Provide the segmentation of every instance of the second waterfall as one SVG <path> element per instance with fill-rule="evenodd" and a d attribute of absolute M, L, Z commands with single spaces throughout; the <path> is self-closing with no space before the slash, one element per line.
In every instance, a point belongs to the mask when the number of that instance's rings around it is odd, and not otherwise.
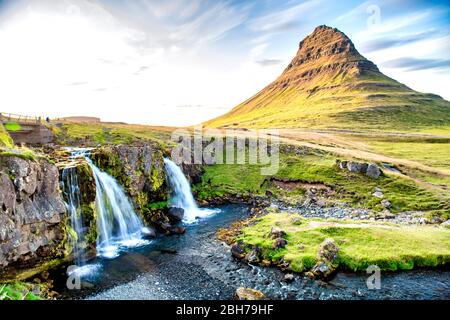
<path fill-rule="evenodd" d="M 217 210 L 203 208 L 199 208 L 196 203 L 192 194 L 191 188 L 187 179 L 178 165 L 169 159 L 165 158 L 164 161 L 168 180 L 172 190 L 170 201 L 171 206 L 180 208 L 184 210 L 184 214 L 183 221 L 186 223 L 190 223 L 195 222 L 197 218 L 205 217 L 217 212 Z"/>

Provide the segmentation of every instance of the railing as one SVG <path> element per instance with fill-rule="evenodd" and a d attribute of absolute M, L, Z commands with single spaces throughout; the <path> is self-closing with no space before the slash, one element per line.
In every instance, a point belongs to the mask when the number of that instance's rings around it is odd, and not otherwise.
<path fill-rule="evenodd" d="M 9 113 L 4 113 L 0 112 L 0 121 L 4 123 L 9 122 L 15 122 L 25 124 L 23 123 L 34 124 L 41 124 L 42 122 L 42 117 L 21 115 Z"/>

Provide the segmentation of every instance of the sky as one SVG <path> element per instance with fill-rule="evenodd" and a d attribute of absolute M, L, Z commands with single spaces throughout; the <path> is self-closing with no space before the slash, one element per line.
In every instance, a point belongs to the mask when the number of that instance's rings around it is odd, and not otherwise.
<path fill-rule="evenodd" d="M 299 42 L 319 25 L 325 24 L 339 29 L 348 35 L 362 55 L 376 63 L 382 72 L 418 91 L 436 93 L 450 101 L 450 1 L 380 0 L 368 1 L 296 0 L 185 0 L 0 0 L 0 112 L 56 117 L 69 116 L 94 116 L 106 121 L 116 121 L 140 124 L 184 126 L 193 125 L 225 113 L 263 88 L 278 77 L 295 55 Z"/>

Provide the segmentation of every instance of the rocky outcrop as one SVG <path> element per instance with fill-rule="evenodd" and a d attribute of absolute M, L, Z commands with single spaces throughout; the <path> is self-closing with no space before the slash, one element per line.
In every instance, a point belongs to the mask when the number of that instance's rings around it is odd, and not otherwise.
<path fill-rule="evenodd" d="M 201 178 L 204 172 L 203 166 L 199 164 L 186 164 L 182 163 L 181 166 L 183 172 L 191 184 L 195 184 L 201 182 Z"/>
<path fill-rule="evenodd" d="M 344 170 L 348 170 L 349 172 L 358 173 L 362 173 L 369 177 L 373 179 L 377 179 L 381 176 L 382 172 L 382 171 L 378 165 L 371 163 L 364 163 L 353 161 L 346 161 L 336 160 L 336 164 L 339 169 Z"/>
<path fill-rule="evenodd" d="M 92 156 L 94 162 L 98 167 L 107 172 L 117 179 L 131 197 L 135 207 L 142 215 L 148 223 L 167 218 L 163 216 L 161 211 L 152 211 L 149 207 L 149 203 L 164 201 L 167 199 L 167 192 L 163 157 L 163 153 L 160 147 L 155 143 L 148 143 L 144 145 L 119 145 L 105 146 L 97 150 Z"/>
<path fill-rule="evenodd" d="M 7 274 L 12 268 L 19 269 L 34 266 L 39 263 L 63 257 L 66 234 L 64 224 L 66 209 L 59 188 L 59 173 L 57 167 L 44 159 L 37 162 L 16 157 L 8 156 L 1 156 L 0 161 L 0 274 Z"/>
<path fill-rule="evenodd" d="M 339 248 L 335 242 L 332 238 L 327 238 L 320 244 L 317 256 L 317 261 L 313 268 L 306 274 L 310 277 L 318 279 L 322 279 L 326 280 L 330 278 L 338 267 L 337 258 L 338 258 Z"/>

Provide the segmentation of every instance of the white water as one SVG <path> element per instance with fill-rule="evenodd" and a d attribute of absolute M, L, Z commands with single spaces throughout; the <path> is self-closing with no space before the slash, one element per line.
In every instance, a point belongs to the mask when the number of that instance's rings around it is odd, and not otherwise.
<path fill-rule="evenodd" d="M 62 189 L 66 196 L 67 200 L 66 206 L 69 214 L 70 224 L 71 228 L 77 234 L 70 233 L 69 237 L 73 250 L 75 261 L 78 267 L 85 264 L 85 260 L 84 249 L 82 245 L 85 236 L 84 232 L 81 208 L 80 193 L 77 174 L 75 166 L 62 169 Z"/>
<path fill-rule="evenodd" d="M 95 201 L 96 209 L 97 237 L 96 250 L 97 248 L 97 255 L 106 258 L 112 258 L 117 257 L 122 249 L 132 247 L 148 244 L 150 242 L 141 238 L 149 231 L 143 225 L 142 221 L 135 212 L 131 203 L 124 191 L 117 181 L 112 177 L 95 166 L 89 158 L 91 149 L 83 148 L 67 148 L 71 153 L 70 160 L 74 160 L 80 158 L 84 158 L 92 169 L 96 185 L 96 197 Z M 84 238 L 84 229 L 82 223 L 82 215 L 80 202 L 80 193 L 77 179 L 76 170 L 73 166 L 63 170 L 63 187 L 67 190 L 68 208 L 70 214 L 72 227 L 77 234 L 77 238 L 74 246 L 76 257 L 80 256 L 83 260 L 76 259 L 78 269 L 72 272 L 79 272 L 83 274 L 98 269 L 92 265 L 84 265 L 84 254 L 79 244 Z"/>
<path fill-rule="evenodd" d="M 98 255 L 106 258 L 113 258 L 118 256 L 120 251 L 124 247 L 134 247 L 150 243 L 142 238 L 145 229 L 141 220 L 135 212 L 131 203 L 124 191 L 117 181 L 112 177 L 95 166 L 89 158 L 86 158 L 93 172 L 96 185 L 96 204 L 97 226 L 97 251 Z"/>
<path fill-rule="evenodd" d="M 197 218 L 205 217 L 217 212 L 216 210 L 210 209 L 199 209 L 193 197 L 189 183 L 179 166 L 178 166 L 172 161 L 166 158 L 164 158 L 165 167 L 170 186 L 172 190 L 170 201 L 170 206 L 184 209 L 184 213 L 183 222 L 187 223 L 191 223 L 195 222 Z"/>

